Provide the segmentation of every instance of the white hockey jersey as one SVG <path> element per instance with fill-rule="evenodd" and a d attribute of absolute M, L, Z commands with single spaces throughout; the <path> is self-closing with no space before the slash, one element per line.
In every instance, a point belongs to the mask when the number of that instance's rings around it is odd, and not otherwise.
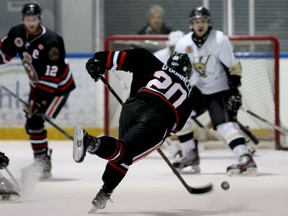
<path fill-rule="evenodd" d="M 175 47 L 175 51 L 180 52 L 186 53 L 189 55 L 193 68 L 193 72 L 191 80 L 192 84 L 196 86 L 202 93 L 207 95 L 219 92 L 225 90 L 229 89 L 228 80 L 226 72 L 222 64 L 223 64 L 228 68 L 239 63 L 238 59 L 236 59 L 233 52 L 233 48 L 231 44 L 229 39 L 223 32 L 212 29 L 209 34 L 208 38 L 204 43 L 201 48 L 198 48 L 192 39 L 193 32 L 188 33 L 182 38 L 178 41 Z"/>
<path fill-rule="evenodd" d="M 168 47 L 161 49 L 153 53 L 157 58 L 165 64 L 167 64 L 167 61 L 171 55 L 172 54 L 170 48 Z"/>

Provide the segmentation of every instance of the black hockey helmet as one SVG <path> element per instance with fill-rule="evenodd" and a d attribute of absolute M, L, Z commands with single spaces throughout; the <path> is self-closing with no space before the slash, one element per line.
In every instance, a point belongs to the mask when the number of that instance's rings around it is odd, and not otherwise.
<path fill-rule="evenodd" d="M 191 62 L 187 53 L 184 53 L 174 52 L 169 58 L 167 61 L 167 65 L 188 79 L 191 77 L 192 71 L 192 66 Z"/>
<path fill-rule="evenodd" d="M 191 23 L 193 20 L 194 19 L 198 19 L 203 17 L 207 19 L 208 22 L 210 27 L 212 27 L 212 22 L 211 15 L 209 11 L 209 10 L 202 6 L 197 7 L 193 8 L 189 16 Z"/>
<path fill-rule="evenodd" d="M 40 19 L 41 17 L 42 10 L 41 8 L 37 2 L 29 2 L 31 3 L 27 3 L 23 6 L 22 10 L 22 14 L 23 16 L 28 15 L 34 15 L 39 16 Z"/>

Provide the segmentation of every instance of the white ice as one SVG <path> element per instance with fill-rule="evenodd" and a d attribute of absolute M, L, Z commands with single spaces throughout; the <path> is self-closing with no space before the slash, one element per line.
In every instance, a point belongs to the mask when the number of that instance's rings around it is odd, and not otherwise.
<path fill-rule="evenodd" d="M 258 149 L 255 156 L 255 161 L 257 162 L 259 175 L 254 177 L 228 177 L 225 173 L 227 166 L 237 161 L 229 149 L 219 149 L 215 150 L 206 150 L 200 153 L 201 159 L 201 175 L 182 175 L 190 186 L 200 186 L 212 182 L 215 188 L 212 192 L 202 195 L 189 194 L 161 157 L 156 152 L 131 166 L 127 175 L 114 192 L 111 198 L 113 202 L 108 202 L 106 208 L 97 212 L 98 215 L 137 216 L 190 216 L 194 215 L 201 216 L 268 216 L 274 215 L 281 216 L 288 216 L 288 152 L 271 149 Z M 0 216 L 77 216 L 88 215 L 92 200 L 102 185 L 101 176 L 107 162 L 95 156 L 88 154 L 83 162 L 78 164 L 73 161 L 72 154 L 72 141 L 50 141 L 49 145 L 53 150 L 52 160 L 53 164 L 53 176 L 50 180 L 38 182 L 34 187 L 30 187 L 29 192 L 20 203 L 0 203 Z M 32 161 L 32 151 L 28 141 L 0 141 L 0 149 L 11 158 L 9 168 L 19 183 L 21 181 L 21 168 L 29 165 Z M 225 192 L 220 186 L 224 179 L 230 183 L 230 189 Z M 0 171 L 9 179 L 5 170 Z"/>

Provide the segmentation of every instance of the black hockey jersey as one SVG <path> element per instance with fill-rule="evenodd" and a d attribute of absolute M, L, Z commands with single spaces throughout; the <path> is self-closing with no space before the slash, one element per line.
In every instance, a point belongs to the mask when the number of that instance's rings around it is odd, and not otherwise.
<path fill-rule="evenodd" d="M 68 64 L 65 61 L 65 49 L 62 37 L 41 25 L 42 33 L 32 38 L 26 32 L 23 25 L 21 24 L 10 29 L 9 33 L 1 39 L 0 46 L 0 64 L 3 64 L 11 60 L 18 53 L 23 63 L 24 68 L 28 75 L 32 89 L 45 94 L 62 95 L 67 94 L 75 88 L 74 80 Z"/>
<path fill-rule="evenodd" d="M 161 106 L 163 113 L 166 117 L 172 132 L 176 132 L 182 129 L 192 110 L 192 105 L 190 100 L 191 86 L 189 81 L 179 73 L 164 64 L 146 49 L 139 48 L 135 49 L 132 49 L 120 51 L 107 51 L 95 53 L 94 58 L 100 60 L 100 64 L 104 64 L 107 70 L 121 70 L 133 73 L 132 83 L 130 89 L 130 97 L 143 98 L 152 101 L 157 105 Z"/>

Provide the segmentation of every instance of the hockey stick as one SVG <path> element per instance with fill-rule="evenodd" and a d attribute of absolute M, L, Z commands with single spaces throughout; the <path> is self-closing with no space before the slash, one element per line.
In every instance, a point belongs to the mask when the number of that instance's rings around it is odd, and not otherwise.
<path fill-rule="evenodd" d="M 285 129 L 280 127 L 277 125 L 276 125 L 260 116 L 249 110 L 245 110 L 243 107 L 242 110 L 254 117 L 263 122 L 269 126 L 284 134 L 284 135 L 288 135 L 288 130 Z"/>
<path fill-rule="evenodd" d="M 21 186 L 20 185 L 16 179 L 12 174 L 6 166 L 5 170 L 13 181 L 16 186 L 18 190 L 21 190 Z"/>
<path fill-rule="evenodd" d="M 193 187 L 189 186 L 181 176 L 179 173 L 172 164 L 160 148 L 157 149 L 157 150 L 160 155 L 171 169 L 189 193 L 194 194 L 201 194 L 206 193 L 212 190 L 213 186 L 211 183 L 208 184 L 201 187 Z M 100 78 L 103 83 L 107 88 L 113 95 L 121 105 L 123 105 L 123 101 L 121 99 L 118 95 L 110 85 L 106 79 L 102 76 L 100 76 Z"/>
<path fill-rule="evenodd" d="M 46 115 L 42 113 L 37 113 L 35 114 L 41 117 L 47 122 L 50 124 L 60 132 L 64 135 L 71 140 L 73 140 L 73 137 L 61 128 L 56 124 Z M 15 98 L 20 101 L 23 105 L 28 106 L 28 103 L 21 98 L 9 89 L 2 85 L 0 85 L 1 88 L 3 89 Z"/>
<path fill-rule="evenodd" d="M 254 136 L 250 130 L 238 121 L 239 126 L 242 131 L 243 132 L 251 139 L 253 143 L 257 145 L 259 144 L 259 140 Z"/>

